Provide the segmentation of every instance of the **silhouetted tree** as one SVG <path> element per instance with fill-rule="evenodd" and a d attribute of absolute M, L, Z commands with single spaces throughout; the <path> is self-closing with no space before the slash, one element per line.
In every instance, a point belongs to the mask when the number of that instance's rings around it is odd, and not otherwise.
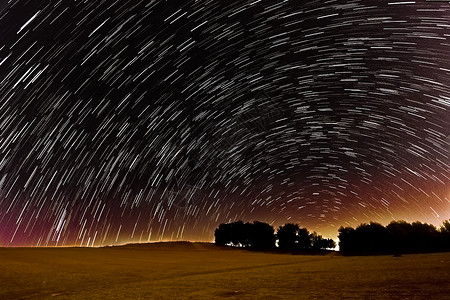
<path fill-rule="evenodd" d="M 298 248 L 301 250 L 306 250 L 311 249 L 311 243 L 309 231 L 305 228 L 299 228 L 298 233 Z"/>
<path fill-rule="evenodd" d="M 446 251 L 450 251 L 450 220 L 445 220 L 439 230 L 434 225 L 418 222 L 408 223 L 404 221 L 393 221 L 386 227 L 378 223 L 373 222 L 361 224 L 355 228 L 349 227 L 340 227 L 338 231 L 340 251 L 345 254 L 369 254 L 404 253 Z M 278 240 L 278 247 L 283 250 L 296 251 L 332 249 L 337 244 L 331 239 L 326 239 L 314 232 L 310 234 L 306 228 L 302 228 L 297 224 L 288 223 L 279 227 L 275 235 L 273 226 L 256 220 L 252 223 L 238 221 L 226 224 L 220 224 L 215 231 L 215 243 L 221 245 L 228 245 L 258 249 L 270 249 L 275 247 L 275 241 Z"/>
<path fill-rule="evenodd" d="M 215 231 L 215 243 L 222 245 L 228 245 L 230 244 L 234 246 L 240 246 L 244 247 L 248 245 L 249 227 L 248 223 L 244 224 L 241 220 L 236 222 L 224 224 L 220 224 Z"/>
<path fill-rule="evenodd" d="M 441 243 L 441 247 L 443 250 L 450 251 L 450 220 L 445 220 L 439 230 Z"/>
<path fill-rule="evenodd" d="M 298 238 L 297 234 L 299 229 L 299 225 L 297 224 L 288 223 L 279 227 L 276 234 L 276 238 L 278 239 L 278 246 L 280 249 L 287 250 L 292 250 L 296 248 L 298 243 Z"/>
<path fill-rule="evenodd" d="M 231 236 L 231 243 L 235 246 L 239 246 L 244 247 L 248 245 L 249 230 L 249 226 L 248 223 L 243 223 L 243 221 L 236 221 L 238 222 L 230 223 L 231 227 L 230 226 Z"/>
<path fill-rule="evenodd" d="M 326 239 L 319 235 L 315 232 L 314 232 L 310 234 L 311 248 L 313 250 L 318 250 L 331 249 L 335 247 L 336 246 L 335 242 L 331 239 Z"/>
<path fill-rule="evenodd" d="M 324 240 L 325 249 L 332 249 L 336 248 L 336 242 L 332 239 L 328 238 Z"/>
<path fill-rule="evenodd" d="M 418 222 L 414 222 L 410 224 L 404 221 L 394 221 L 385 227 L 378 223 L 362 224 L 355 229 L 348 227 L 339 229 L 339 241 L 340 251 L 345 254 L 376 254 L 391 253 L 396 254 L 403 253 L 432 252 L 446 250 L 450 243 L 450 222 L 446 221 L 438 231 L 434 225 Z"/>
<path fill-rule="evenodd" d="M 423 252 L 436 251 L 439 245 L 439 233 L 434 225 L 418 222 L 413 222 L 412 225 L 413 236 L 412 243 L 412 250 L 415 251 Z"/>
<path fill-rule="evenodd" d="M 341 227 L 339 230 L 339 241 L 340 251 L 346 254 L 379 254 L 388 252 L 390 239 L 388 231 L 384 226 L 378 223 L 372 222 L 368 224 L 360 224 L 355 230 L 351 227 Z"/>
<path fill-rule="evenodd" d="M 356 244 L 357 242 L 355 229 L 351 227 L 340 227 L 338 230 L 339 247 L 340 251 L 341 252 L 345 254 L 351 254 L 356 252 L 357 250 L 357 246 Z"/>
<path fill-rule="evenodd" d="M 274 228 L 270 225 L 266 223 L 255 221 L 251 226 L 249 237 L 249 243 L 251 247 L 262 249 L 270 249 L 275 247 L 275 239 Z"/>
<path fill-rule="evenodd" d="M 311 248 L 311 242 L 309 233 L 306 228 L 300 228 L 298 224 L 286 223 L 288 224 L 283 225 L 279 227 L 276 234 L 278 241 L 278 245 L 280 249 L 292 251 L 306 250 Z"/>
<path fill-rule="evenodd" d="M 389 242 L 390 244 L 389 249 L 394 253 L 404 253 L 408 251 L 412 248 L 412 236 L 413 234 L 412 225 L 406 222 L 407 221 L 393 221 L 386 227 L 388 231 L 389 237 Z"/>
<path fill-rule="evenodd" d="M 357 251 L 369 254 L 379 254 L 387 252 L 389 244 L 389 235 L 387 229 L 382 225 L 378 223 L 371 222 L 368 224 L 363 224 L 359 225 L 356 229 L 357 247 Z"/>
<path fill-rule="evenodd" d="M 275 244 L 275 239 L 274 230 L 272 226 L 266 223 L 256 221 L 253 223 L 245 223 L 241 221 L 224 224 L 220 224 L 215 231 L 215 243 L 221 245 L 229 245 L 241 247 L 250 247 L 264 249 L 274 248 Z"/>
<path fill-rule="evenodd" d="M 221 224 L 216 228 L 215 233 L 215 243 L 219 245 L 226 245 L 230 243 L 231 243 L 231 231 L 230 229 L 231 225 L 229 224 Z"/>

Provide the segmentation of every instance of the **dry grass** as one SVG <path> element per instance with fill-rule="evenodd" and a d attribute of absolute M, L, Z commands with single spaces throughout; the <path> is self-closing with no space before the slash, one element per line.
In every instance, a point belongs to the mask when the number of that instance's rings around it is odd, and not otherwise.
<path fill-rule="evenodd" d="M 210 244 L 164 243 L 165 244 L 142 245 L 94 249 L 90 248 L 0 248 L 0 299 L 41 299 L 45 298 L 78 299 L 211 299 L 219 298 L 238 299 L 450 299 L 450 253 L 407 255 L 399 257 L 387 256 L 365 257 L 345 257 L 334 255 L 318 256 L 271 254 L 257 253 L 219 247 Z"/>

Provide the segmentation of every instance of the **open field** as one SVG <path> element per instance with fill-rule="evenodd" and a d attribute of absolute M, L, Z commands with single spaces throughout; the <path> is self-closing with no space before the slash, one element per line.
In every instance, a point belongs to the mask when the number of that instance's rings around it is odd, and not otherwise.
<path fill-rule="evenodd" d="M 146 245 L 134 245 L 106 248 L 0 248 L 0 299 L 153 299 L 212 299 L 217 298 L 240 299 L 424 299 L 449 299 L 450 291 L 450 253 L 406 255 L 399 257 L 387 256 L 365 257 L 344 257 L 336 255 L 315 256 L 259 253 L 225 248 L 203 243 L 163 243 Z"/>

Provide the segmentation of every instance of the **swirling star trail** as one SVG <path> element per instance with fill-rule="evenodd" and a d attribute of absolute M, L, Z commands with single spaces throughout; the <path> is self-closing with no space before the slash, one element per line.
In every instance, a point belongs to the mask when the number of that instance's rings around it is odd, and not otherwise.
<path fill-rule="evenodd" d="M 371 221 L 386 223 L 393 219 L 418 220 L 438 224 L 450 216 L 449 155 L 450 113 L 450 3 L 434 1 L 191 1 L 49 1 L 1 0 L 0 9 L 0 245 L 64 245 L 97 246 L 111 244 L 165 240 L 212 240 L 214 230 L 219 223 L 238 220 L 261 220 L 277 226 L 290 221 L 331 236 L 336 234 L 338 226 Z"/>

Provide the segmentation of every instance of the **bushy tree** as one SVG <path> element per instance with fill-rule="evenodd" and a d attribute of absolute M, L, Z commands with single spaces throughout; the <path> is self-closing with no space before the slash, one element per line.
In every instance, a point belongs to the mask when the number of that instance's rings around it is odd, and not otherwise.
<path fill-rule="evenodd" d="M 283 225 L 278 228 L 276 236 L 278 240 L 278 246 L 280 249 L 292 251 L 306 250 L 311 248 L 311 242 L 309 233 L 306 228 L 300 228 L 298 224 L 286 223 L 288 224 Z"/>
<path fill-rule="evenodd" d="M 351 227 L 340 227 L 338 230 L 339 248 L 342 253 L 349 254 L 356 252 L 357 248 L 357 244 L 356 235 L 355 229 Z"/>
<path fill-rule="evenodd" d="M 432 251 L 437 249 L 439 245 L 439 233 L 434 225 L 418 222 L 413 222 L 412 225 L 413 235 L 412 244 L 413 250 L 422 252 L 425 251 L 425 252 Z"/>
<path fill-rule="evenodd" d="M 355 228 L 349 227 L 339 227 L 338 234 L 340 251 L 345 254 L 365 254 L 406 253 L 443 251 L 450 251 L 450 220 L 446 220 L 439 229 L 430 224 L 418 222 L 408 223 L 404 221 L 393 221 L 386 226 L 373 222 L 361 224 Z M 275 241 L 278 240 L 278 247 L 283 250 L 296 251 L 330 249 L 335 247 L 336 243 L 330 239 L 326 239 L 314 232 L 310 234 L 306 228 L 300 228 L 299 224 L 288 223 L 279 227 L 275 235 L 272 226 L 266 223 L 255 221 L 251 224 L 240 221 L 225 224 L 220 224 L 215 231 L 215 243 L 221 245 L 228 245 L 261 249 L 270 249 L 275 247 Z"/>
<path fill-rule="evenodd" d="M 230 224 L 221 224 L 216 228 L 215 233 L 215 243 L 219 245 L 226 245 L 230 243 L 231 243 L 231 235 Z"/>
<path fill-rule="evenodd" d="M 222 245 L 227 245 L 240 246 L 244 247 L 248 245 L 249 227 L 248 223 L 244 223 L 241 221 L 234 222 L 225 224 L 220 224 L 215 231 L 215 243 Z"/>
<path fill-rule="evenodd" d="M 368 223 L 370 224 L 361 224 L 356 228 L 357 248 L 358 252 L 371 253 L 377 253 L 379 254 L 387 252 L 389 236 L 387 229 L 383 225 L 373 222 Z"/>
<path fill-rule="evenodd" d="M 301 250 L 307 250 L 311 249 L 311 242 L 310 235 L 309 231 L 305 228 L 299 228 L 297 235 L 298 235 L 298 249 Z"/>
<path fill-rule="evenodd" d="M 442 225 L 439 229 L 441 244 L 441 248 L 444 250 L 449 251 L 450 249 L 450 220 L 445 220 Z"/>
<path fill-rule="evenodd" d="M 251 225 L 249 237 L 249 243 L 251 247 L 262 249 L 270 249 L 275 247 L 275 239 L 274 228 L 269 224 L 257 221 L 254 221 Z"/>
<path fill-rule="evenodd" d="M 299 225 L 297 224 L 287 223 L 287 224 L 280 226 L 277 231 L 276 236 L 276 237 L 278 241 L 278 247 L 281 249 L 286 250 L 290 250 L 296 248 L 298 241 L 297 233 L 299 229 Z"/>
<path fill-rule="evenodd" d="M 445 221 L 439 230 L 433 225 L 419 222 L 408 223 L 404 221 L 394 221 L 385 227 L 378 223 L 362 224 L 355 229 L 348 227 L 341 227 L 339 230 L 339 241 L 340 251 L 346 254 L 376 254 L 391 253 L 395 254 L 402 253 L 432 252 L 446 250 L 450 250 L 450 222 Z"/>
<path fill-rule="evenodd" d="M 336 248 L 336 242 L 332 239 L 328 238 L 324 240 L 324 248 L 327 249 L 332 249 Z"/>
<path fill-rule="evenodd" d="M 405 221 L 401 220 L 399 221 L 393 221 L 387 225 L 387 229 L 389 234 L 389 241 L 390 245 L 389 248 L 395 253 L 400 253 L 405 252 L 412 247 L 412 238 L 413 232 L 411 224 L 410 224 Z"/>
<path fill-rule="evenodd" d="M 319 250 L 330 249 L 335 248 L 336 244 L 332 239 L 328 239 L 324 238 L 320 235 L 319 235 L 315 232 L 314 232 L 310 234 L 311 248 L 313 250 Z"/>
<path fill-rule="evenodd" d="M 249 242 L 249 231 L 250 233 L 249 226 L 250 228 L 249 223 L 245 223 L 241 221 L 236 221 L 238 222 L 230 223 L 231 239 L 231 241 L 234 246 L 239 246 L 244 247 L 248 246 Z"/>
<path fill-rule="evenodd" d="M 266 223 L 256 221 L 253 223 L 245 223 L 241 221 L 224 224 L 220 224 L 215 231 L 215 243 L 221 245 L 229 245 L 241 247 L 248 247 L 264 249 L 274 248 L 275 244 L 275 239 L 274 230 L 272 226 Z"/>

